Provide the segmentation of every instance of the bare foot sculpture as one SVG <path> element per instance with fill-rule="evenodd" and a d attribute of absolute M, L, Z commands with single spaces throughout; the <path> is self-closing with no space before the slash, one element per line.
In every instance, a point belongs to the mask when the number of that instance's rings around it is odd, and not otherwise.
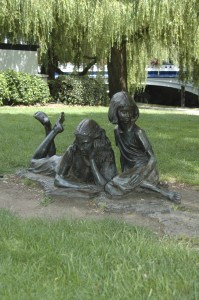
<path fill-rule="evenodd" d="M 51 123 L 48 116 L 43 112 L 41 111 L 39 111 L 34 114 L 34 118 L 38 120 L 42 125 L 47 126 L 51 126 Z"/>

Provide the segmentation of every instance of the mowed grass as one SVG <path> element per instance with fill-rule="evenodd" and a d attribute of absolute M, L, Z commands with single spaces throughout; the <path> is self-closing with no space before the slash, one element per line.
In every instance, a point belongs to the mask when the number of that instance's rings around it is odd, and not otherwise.
<path fill-rule="evenodd" d="M 144 229 L 122 222 L 106 219 L 101 221 L 83 220 L 49 220 L 33 219 L 27 220 L 19 218 L 4 210 L 0 210 L 0 299 L 6 300 L 49 299 L 57 300 L 74 299 L 88 300 L 99 299 L 131 299 L 135 300 L 144 299 L 160 299 L 164 300 L 189 299 L 199 299 L 199 259 L 198 244 L 198 239 L 176 240 L 159 237 Z M 61 111 L 65 111 L 66 119 L 64 126 L 65 131 L 56 137 L 57 153 L 61 155 L 74 139 L 74 129 L 83 118 L 93 118 L 105 129 L 113 145 L 119 170 L 119 150 L 115 147 L 113 131 L 114 126 L 108 122 L 107 115 L 108 108 L 102 107 L 71 107 L 58 105 L 57 107 L 44 106 L 32 107 L 0 107 L 0 174 L 14 173 L 17 169 L 26 168 L 35 149 L 42 140 L 44 135 L 44 131 L 41 125 L 32 117 L 37 110 L 42 110 L 48 114 L 53 125 Z M 152 144 L 158 160 L 158 165 L 161 177 L 167 180 L 183 182 L 199 186 L 199 161 L 198 157 L 199 141 L 199 116 L 186 115 L 180 112 L 170 112 L 162 110 L 141 110 L 138 126 L 144 128 Z"/>
<path fill-rule="evenodd" d="M 143 111 L 140 124 L 145 128 L 151 142 L 158 161 L 158 169 L 159 169 L 161 178 L 168 181 L 186 183 L 195 185 L 199 187 L 199 135 L 199 115 L 193 115 L 180 111 L 167 111 L 163 110 L 153 111 L 154 110 Z"/>
<path fill-rule="evenodd" d="M 30 159 L 36 148 L 42 140 L 44 136 L 44 130 L 39 122 L 32 117 L 36 111 L 41 110 L 47 113 L 54 124 L 60 112 L 64 110 L 66 118 L 64 125 L 65 131 L 56 137 L 57 153 L 62 154 L 70 143 L 74 142 L 74 129 L 83 118 L 92 118 L 98 122 L 106 131 L 111 141 L 116 157 L 119 172 L 120 171 L 119 160 L 119 152 L 115 144 L 113 131 L 114 127 L 108 120 L 107 113 L 109 108 L 103 107 L 75 107 L 56 105 L 58 106 L 10 107 L 0 107 L 0 142 L 1 146 L 0 157 L 0 174 L 12 173 L 18 169 L 27 167 Z M 190 115 L 180 111 L 156 110 L 140 109 L 140 117 L 137 124 L 145 130 L 152 145 L 158 161 L 158 167 L 161 179 L 169 181 L 174 181 L 199 186 L 199 126 L 199 115 Z"/>
<path fill-rule="evenodd" d="M 25 299 L 83 299 L 87 300 L 100 299 L 136 299 L 161 299 L 165 300 L 180 299 L 199 299 L 199 252 L 193 249 L 183 242 L 161 239 L 147 231 L 124 223 L 111 220 L 99 221 L 70 220 L 48 221 L 37 219 L 26 220 L 18 218 L 5 211 L 0 211 L 0 220 L 0 298 L 5 300 L 10 299 L 20 300 Z"/>

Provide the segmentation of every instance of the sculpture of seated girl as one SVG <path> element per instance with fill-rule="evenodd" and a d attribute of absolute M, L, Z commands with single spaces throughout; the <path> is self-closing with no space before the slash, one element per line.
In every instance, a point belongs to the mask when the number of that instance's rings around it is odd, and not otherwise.
<path fill-rule="evenodd" d="M 123 195 L 128 193 L 139 187 L 139 188 L 148 189 L 161 194 L 166 197 L 171 201 L 177 203 L 181 203 L 181 197 L 179 193 L 163 189 L 159 182 L 159 176 L 156 167 L 156 159 L 151 145 L 143 129 L 139 128 L 135 123 L 139 116 L 139 110 L 133 98 L 127 92 L 118 92 L 113 96 L 111 100 L 108 114 L 110 122 L 117 125 L 114 131 L 116 144 L 120 151 L 120 160 L 122 173 L 114 178 L 106 184 L 105 189 L 111 196 Z"/>

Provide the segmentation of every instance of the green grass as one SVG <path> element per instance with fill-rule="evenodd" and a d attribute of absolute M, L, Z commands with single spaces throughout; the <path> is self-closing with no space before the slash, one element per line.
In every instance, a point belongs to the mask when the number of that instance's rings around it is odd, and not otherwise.
<path fill-rule="evenodd" d="M 195 115 L 187 115 L 182 112 L 176 111 L 167 111 L 161 110 L 159 111 L 143 111 L 141 125 L 145 128 L 153 146 L 156 155 L 158 160 L 158 165 L 161 177 L 166 180 L 182 182 L 199 186 L 199 159 L 198 155 L 199 143 L 199 128 L 198 124 L 199 116 Z"/>
<path fill-rule="evenodd" d="M 166 300 L 179 299 L 199 299 L 199 252 L 192 249 L 184 242 L 174 241 L 166 239 L 159 239 L 154 235 L 147 231 L 124 223 L 111 220 L 99 221 L 76 221 L 72 220 L 44 221 L 36 219 L 26 220 L 18 218 L 3 210 L 0 214 L 0 287 L 0 298 L 4 300 L 11 299 L 19 300 L 32 299 L 83 299 L 87 300 L 92 299 L 162 299 Z"/>
<path fill-rule="evenodd" d="M 113 148 L 115 152 L 119 170 L 119 152 L 115 145 L 113 133 L 114 126 L 109 123 L 107 116 L 108 108 L 102 107 L 80 107 L 58 106 L 57 108 L 46 106 L 32 107 L 0 107 L 0 142 L 1 146 L 0 159 L 1 163 L 0 168 L 0 174 L 10 173 L 27 166 L 34 151 L 43 138 L 44 134 L 43 128 L 32 116 L 37 110 L 42 110 L 48 113 L 53 124 L 61 110 L 65 111 L 66 119 L 64 126 L 66 130 L 56 138 L 57 151 L 59 155 L 64 152 L 68 145 L 72 143 L 74 139 L 74 130 L 78 123 L 84 118 L 93 118 L 105 129 L 112 143 Z M 199 160 L 198 156 L 199 142 L 199 128 L 198 124 L 199 116 L 193 115 L 187 115 L 180 111 L 155 110 L 141 109 L 139 121 L 136 123 L 145 130 L 152 145 L 158 161 L 158 168 L 160 173 L 161 179 L 169 181 L 176 181 L 199 186 Z"/>
<path fill-rule="evenodd" d="M 40 219 L 23 220 L 4 210 L 0 210 L 0 299 L 7 300 L 48 299 L 79 299 L 83 300 L 96 299 L 136 299 L 150 299 L 175 300 L 199 299 L 199 252 L 192 248 L 198 247 L 199 242 L 198 238 L 192 239 L 173 240 L 166 238 L 160 238 L 148 231 L 128 224 L 107 219 L 102 221 L 74 220 L 45 221 Z M 74 138 L 74 129 L 83 118 L 93 118 L 105 129 L 112 143 L 119 166 L 119 150 L 114 146 L 113 130 L 114 126 L 108 122 L 107 115 L 108 108 L 98 107 L 72 107 L 62 106 L 56 107 L 0 107 L 0 114 L 0 174 L 13 173 L 18 169 L 27 167 L 29 161 L 35 149 L 43 138 L 44 132 L 42 127 L 32 116 L 38 109 L 47 112 L 54 124 L 59 113 L 63 110 L 66 116 L 65 131 L 57 137 L 56 141 L 58 154 L 63 153 L 68 145 L 72 143 Z M 162 178 L 192 184 L 199 185 L 199 165 L 198 160 L 199 138 L 198 116 L 186 115 L 182 113 L 141 109 L 141 115 L 138 123 L 146 132 L 152 144 L 158 160 L 159 169 Z M 44 207 L 50 205 L 51 198 L 43 198 L 41 203 Z M 25 181 L 26 186 L 32 185 L 30 181 Z"/>

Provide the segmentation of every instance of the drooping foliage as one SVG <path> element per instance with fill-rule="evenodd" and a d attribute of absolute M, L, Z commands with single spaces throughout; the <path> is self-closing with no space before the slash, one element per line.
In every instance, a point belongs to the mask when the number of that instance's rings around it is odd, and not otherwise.
<path fill-rule="evenodd" d="M 164 59 L 171 59 L 180 66 L 181 73 L 181 79 L 186 80 L 192 78 L 193 70 L 195 75 L 193 77 L 197 84 L 198 78 L 197 73 L 199 62 L 199 0 L 165 0 L 0 0 L 0 35 L 1 43 L 6 36 L 10 42 L 18 42 L 21 40 L 28 43 L 38 43 L 40 46 L 40 55 L 43 60 L 48 49 L 51 49 L 60 62 L 70 61 L 77 64 L 85 61 L 84 56 L 97 56 L 98 61 L 104 61 L 110 54 L 110 47 L 116 42 L 119 46 L 123 39 L 127 40 L 128 80 L 133 84 L 138 85 L 145 77 L 145 70 L 146 66 L 152 58 L 157 58 L 160 62 Z"/>

